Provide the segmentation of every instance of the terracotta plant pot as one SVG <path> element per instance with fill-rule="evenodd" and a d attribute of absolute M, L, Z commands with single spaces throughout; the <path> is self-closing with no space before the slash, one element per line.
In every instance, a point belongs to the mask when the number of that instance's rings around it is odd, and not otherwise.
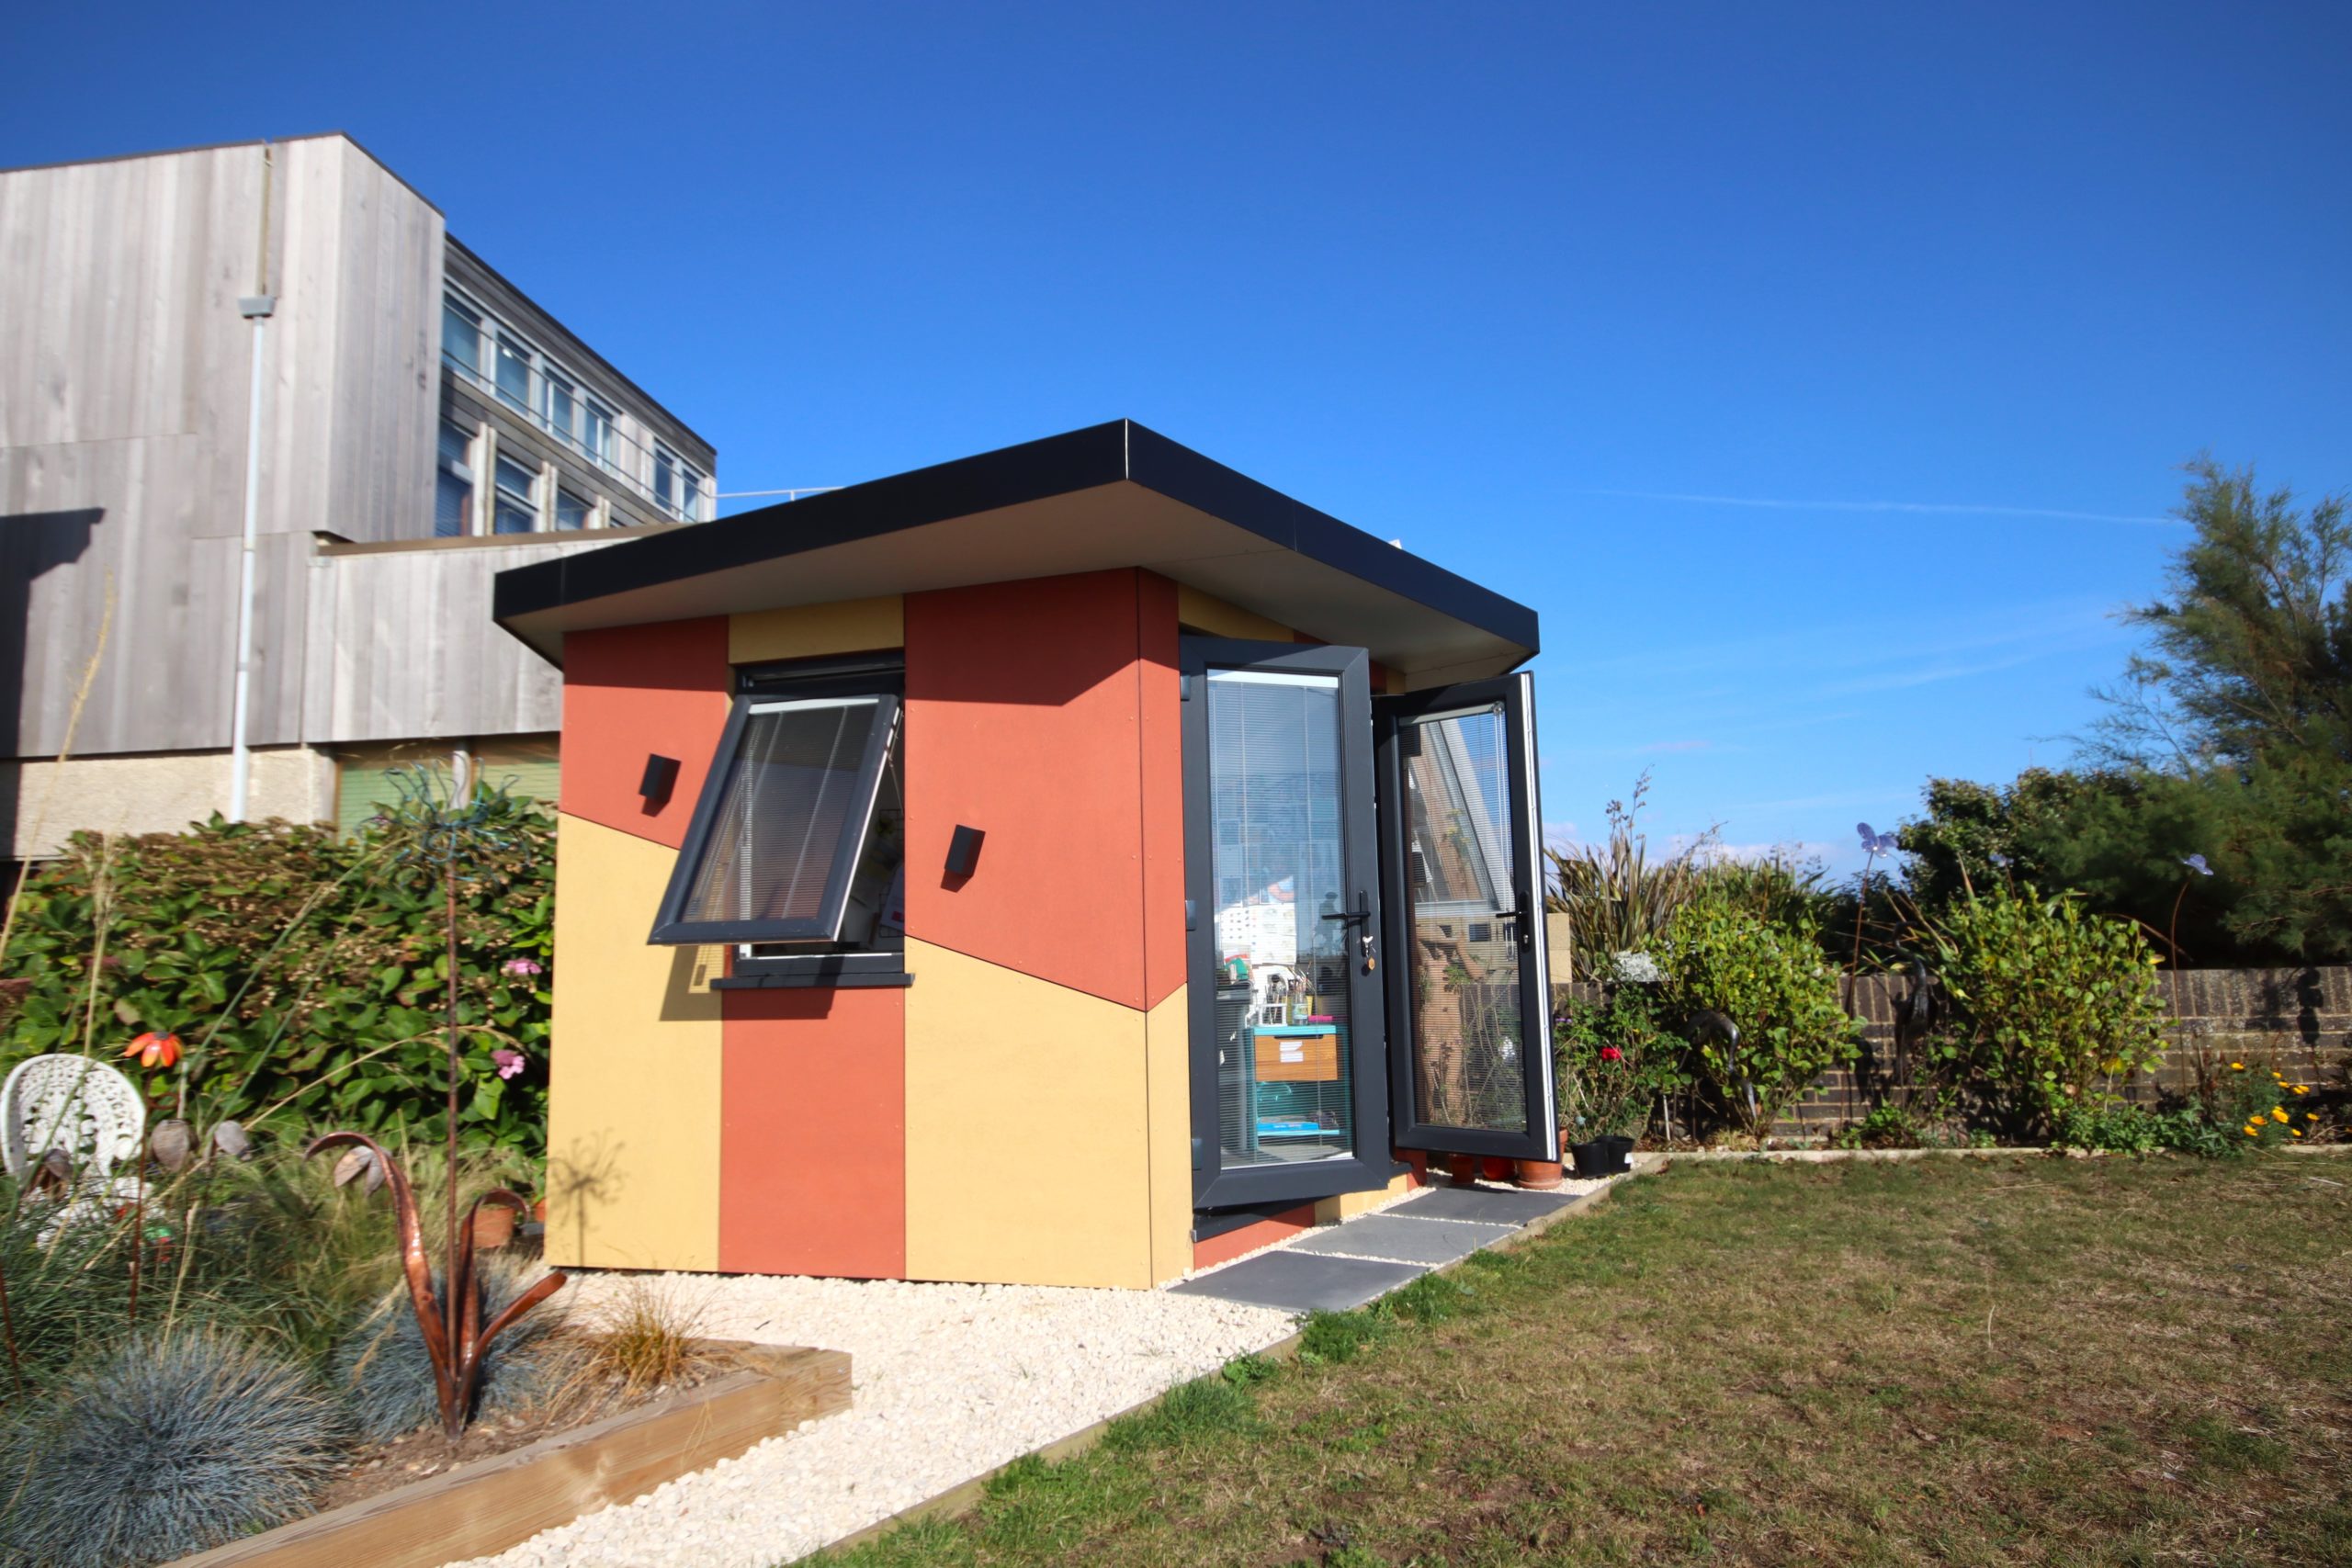
<path fill-rule="evenodd" d="M 1565 1178 L 1562 1164 L 1557 1161 L 1520 1160 L 1516 1162 L 1515 1187 L 1532 1190 L 1555 1190 L 1563 1184 Z"/>
<path fill-rule="evenodd" d="M 544 1225 L 547 1218 L 547 1202 L 542 1199 L 535 1201 L 532 1207 L 532 1217 L 534 1221 Z"/>
<path fill-rule="evenodd" d="M 505 1248 L 512 1243 L 516 1215 L 514 1210 L 502 1204 L 486 1206 L 475 1212 L 472 1220 L 473 1242 L 477 1250 L 494 1250 Z"/>
<path fill-rule="evenodd" d="M 1470 1187 L 1475 1185 L 1479 1178 L 1481 1162 L 1479 1156 L 1461 1154 L 1451 1154 L 1444 1156 L 1451 1186 Z"/>

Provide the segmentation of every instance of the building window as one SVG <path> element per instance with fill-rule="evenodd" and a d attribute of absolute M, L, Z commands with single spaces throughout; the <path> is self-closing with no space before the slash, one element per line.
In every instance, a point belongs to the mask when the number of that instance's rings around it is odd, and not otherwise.
<path fill-rule="evenodd" d="M 654 493 L 656 501 L 674 516 L 686 521 L 699 521 L 703 477 L 699 471 L 658 443 L 654 450 Z"/>
<path fill-rule="evenodd" d="M 754 682 L 736 701 L 656 919 L 651 941 L 673 943 L 735 942 L 747 947 L 738 969 L 861 954 L 902 953 L 904 829 L 900 698 L 903 678 L 899 667 L 846 670 L 836 667 Z"/>
<path fill-rule="evenodd" d="M 554 511 L 554 525 L 558 530 L 578 530 L 588 527 L 593 509 L 592 503 L 560 487 L 556 493 Z"/>
<path fill-rule="evenodd" d="M 502 457 L 495 462 L 495 499 L 492 531 L 500 535 L 534 532 L 537 525 L 537 475 L 522 465 Z"/>
<path fill-rule="evenodd" d="M 435 535 L 442 537 L 464 536 L 471 530 L 474 487 L 473 472 L 469 463 L 472 433 L 461 425 L 445 419 L 438 428 Z"/>
<path fill-rule="evenodd" d="M 478 311 L 456 298 L 445 296 L 443 328 L 443 349 L 446 357 L 476 378 L 481 376 L 481 318 Z"/>
<path fill-rule="evenodd" d="M 565 376 L 550 367 L 543 370 L 542 416 L 548 428 L 560 438 L 576 446 L 581 444 L 578 430 L 579 400 L 574 386 Z"/>
<path fill-rule="evenodd" d="M 497 339 L 495 360 L 495 389 L 500 399 L 520 412 L 531 412 L 532 355 L 527 347 L 502 333 Z"/>
<path fill-rule="evenodd" d="M 617 463 L 616 418 L 613 412 L 593 397 L 583 399 L 583 444 L 589 456 L 608 468 L 616 468 Z"/>

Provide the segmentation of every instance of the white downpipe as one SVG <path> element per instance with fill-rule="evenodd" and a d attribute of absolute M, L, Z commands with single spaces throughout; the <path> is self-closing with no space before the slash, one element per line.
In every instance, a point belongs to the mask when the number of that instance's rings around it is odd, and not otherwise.
<path fill-rule="evenodd" d="M 269 208 L 274 173 L 273 148 L 265 141 L 255 295 L 239 299 L 239 310 L 254 326 L 249 393 L 247 445 L 231 740 L 232 770 L 228 820 L 245 822 L 249 809 L 251 758 L 248 738 L 256 570 L 262 415 L 267 322 L 276 302 L 268 291 Z"/>
<path fill-rule="evenodd" d="M 232 773 L 228 820 L 240 823 L 247 819 L 250 790 L 251 753 L 247 743 L 256 572 L 261 420 L 263 397 L 266 317 L 254 317 L 248 416 L 248 431 L 232 729 Z"/>

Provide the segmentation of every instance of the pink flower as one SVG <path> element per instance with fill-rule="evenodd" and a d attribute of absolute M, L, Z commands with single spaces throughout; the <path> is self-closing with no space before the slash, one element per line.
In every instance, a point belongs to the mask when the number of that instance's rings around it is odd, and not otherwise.
<path fill-rule="evenodd" d="M 1614 1045 L 1602 1046 L 1599 1057 L 1605 1062 L 1617 1062 L 1623 1059 L 1623 1051 Z"/>
<path fill-rule="evenodd" d="M 520 977 L 535 976 L 544 973 L 543 966 L 530 958 L 518 956 L 505 961 L 501 966 L 503 973 L 509 976 Z"/>
<path fill-rule="evenodd" d="M 492 1058 L 496 1066 L 498 1075 L 502 1079 L 511 1078 L 523 1071 L 526 1064 L 526 1058 L 519 1052 L 505 1048 L 492 1050 Z"/>

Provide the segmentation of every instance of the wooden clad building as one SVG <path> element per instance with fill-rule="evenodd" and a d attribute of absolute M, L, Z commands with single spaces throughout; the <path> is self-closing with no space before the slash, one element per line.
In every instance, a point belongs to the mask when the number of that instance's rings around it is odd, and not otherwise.
<path fill-rule="evenodd" d="M 490 581 L 501 569 L 608 542 L 611 529 L 673 527 L 710 518 L 716 496 L 712 446 L 447 233 L 443 213 L 346 135 L 325 135 L 0 172 L 0 803 L 9 854 L 46 854 L 72 829 L 173 829 L 227 805 L 248 464 L 256 541 L 248 740 L 255 751 L 250 816 L 337 817 L 344 773 L 378 771 L 397 751 L 464 746 L 547 788 L 561 695 L 553 673 L 490 623 Z M 260 420 L 249 423 L 258 357 Z"/>

